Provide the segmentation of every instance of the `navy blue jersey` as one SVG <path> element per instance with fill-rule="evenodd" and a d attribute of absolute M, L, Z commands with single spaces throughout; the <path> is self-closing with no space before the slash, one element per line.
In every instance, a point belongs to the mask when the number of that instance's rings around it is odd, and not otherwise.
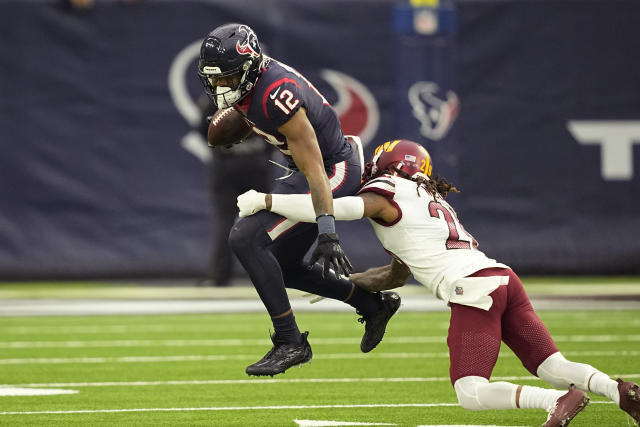
<path fill-rule="evenodd" d="M 316 135 L 324 163 L 328 167 L 347 158 L 351 153 L 351 146 L 344 137 L 337 114 L 323 96 L 299 73 L 292 68 L 268 57 L 265 67 L 252 92 L 235 106 L 252 123 L 254 132 L 264 137 L 266 141 L 275 146 L 293 163 L 285 136 L 278 132 L 278 128 L 288 121 L 303 106 Z"/>

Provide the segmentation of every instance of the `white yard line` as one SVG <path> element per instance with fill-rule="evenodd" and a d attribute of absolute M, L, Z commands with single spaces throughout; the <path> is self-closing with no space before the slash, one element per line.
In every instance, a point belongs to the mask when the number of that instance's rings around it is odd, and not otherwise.
<path fill-rule="evenodd" d="M 53 411 L 14 411 L 0 412 L 0 415 L 25 415 L 54 414 L 76 414 L 99 413 L 116 413 L 139 412 L 175 412 L 198 411 L 244 411 L 267 410 L 331 409 L 354 408 L 401 408 L 414 407 L 418 408 L 429 407 L 449 407 L 460 406 L 456 403 L 383 403 L 379 404 L 352 404 L 330 405 L 293 405 L 271 406 L 240 406 L 222 407 L 170 408 L 132 408 L 110 409 L 75 410 Z M 609 404 L 614 402 L 591 402 Z"/>
<path fill-rule="evenodd" d="M 201 339 L 185 340 L 181 339 L 161 340 L 85 340 L 63 341 L 16 341 L 0 342 L 0 348 L 70 348 L 113 347 L 174 347 L 197 346 L 230 347 L 272 345 L 271 339 L 263 338 L 256 339 Z M 435 343 L 446 343 L 446 338 L 442 336 L 434 336 L 408 337 L 388 337 L 385 343 L 401 344 L 416 343 L 430 344 Z M 348 345 L 360 343 L 362 337 L 345 337 L 343 338 L 313 338 L 313 345 Z"/>
<path fill-rule="evenodd" d="M 122 300 L 100 299 L 12 299 L 0 300 L 0 316 L 91 315 L 135 314 L 227 313 L 248 312 L 264 313 L 264 306 L 259 299 L 205 299 L 185 300 L 177 299 L 151 300 L 128 299 Z M 583 299 L 534 298 L 531 302 L 536 310 L 640 310 L 640 301 L 632 299 L 625 300 Z M 352 312 L 352 308 L 342 302 L 333 300 L 324 300 L 317 304 L 309 304 L 309 299 L 296 297 L 290 300 L 294 312 Z M 446 304 L 430 295 L 410 295 L 403 299 L 402 311 L 448 311 Z"/>
<path fill-rule="evenodd" d="M 109 356 L 87 357 L 55 358 L 18 358 L 0 359 L 0 365 L 44 364 L 74 364 L 125 363 L 148 363 L 171 362 L 209 361 L 252 360 L 260 355 L 252 354 L 237 354 L 235 355 L 187 355 L 165 356 L 127 356 L 115 357 Z M 314 360 L 323 359 L 341 359 L 390 358 L 408 359 L 419 358 L 448 357 L 448 353 L 445 352 L 441 353 L 378 353 L 374 355 L 370 355 L 359 353 L 332 353 L 320 355 L 314 355 Z M 620 355 L 614 352 L 615 355 Z"/>
<path fill-rule="evenodd" d="M 112 363 L 150 363 L 173 362 L 212 361 L 247 360 L 252 360 L 256 358 L 256 354 L 238 354 L 236 355 L 186 355 L 164 356 L 123 356 L 117 357 L 109 356 L 87 357 L 55 358 L 14 358 L 0 359 L 0 365 L 58 364 L 89 364 Z M 314 360 L 331 359 L 415 359 L 448 358 L 448 352 L 391 352 L 387 353 L 379 352 L 374 354 L 350 353 L 331 353 L 314 355 Z M 640 351 L 610 350 L 612 351 L 574 351 L 562 352 L 567 356 L 607 357 L 640 356 Z M 510 358 L 515 357 L 512 353 L 502 352 L 500 358 Z"/>
<path fill-rule="evenodd" d="M 129 387 L 152 386 L 210 385 L 268 385 L 279 384 L 308 383 L 372 383 L 449 382 L 449 377 L 443 376 L 441 377 L 400 377 L 378 378 L 326 378 L 266 379 L 235 379 L 223 380 L 219 379 L 185 380 L 143 381 L 117 381 L 95 382 L 41 383 L 9 384 L 0 384 L 0 388 L 5 387 L 99 387 Z M 493 376 L 491 381 L 528 381 L 539 380 L 533 376 Z M 640 373 L 633 374 L 612 374 L 612 377 L 633 378 L 640 378 Z"/>
<path fill-rule="evenodd" d="M 276 410 L 323 409 L 346 408 L 392 408 L 415 407 L 435 407 L 458 406 L 458 403 L 405 403 L 387 404 L 383 403 L 381 404 L 362 404 L 320 405 L 292 405 L 270 406 L 248 406 L 214 407 L 178 408 L 134 408 L 112 409 L 84 410 L 48 411 L 22 411 L 0 412 L 0 415 L 17 415 L 40 414 L 70 414 L 93 413 L 108 413 L 131 412 L 171 412 L 194 411 L 235 411 L 258 410 Z"/>
<path fill-rule="evenodd" d="M 0 336 L 10 334 L 20 335 L 41 334 L 52 335 L 87 334 L 109 333 L 116 334 L 151 332 L 163 333 L 196 331 L 201 332 L 204 327 L 200 324 L 153 323 L 155 324 L 114 324 L 92 325 L 65 325 L 53 326 L 49 324 L 28 326 L 0 326 Z M 568 318 L 561 323 L 563 327 L 572 326 L 583 330 L 596 329 L 605 329 L 610 330 L 619 327 L 627 327 L 640 326 L 640 319 L 618 318 L 612 319 L 608 318 L 595 320 L 587 317 L 577 316 L 581 313 L 570 313 Z M 224 330 L 250 332 L 249 328 L 243 324 L 228 324 L 224 326 Z M 345 325 L 336 323 L 323 324 L 323 329 L 342 330 Z M 446 331 L 450 323 L 439 321 L 434 326 L 438 329 Z M 216 325 L 211 324 L 206 327 L 208 332 L 213 334 L 222 329 Z M 547 312 L 544 317 L 551 319 L 555 313 Z M 557 321 L 548 321 L 548 325 L 555 325 Z M 586 316 L 594 316 L 591 312 Z"/>
<path fill-rule="evenodd" d="M 358 422 L 345 421 L 323 420 L 297 420 L 292 420 L 300 427 L 334 427 L 341 426 L 339 427 L 350 426 L 394 426 L 398 424 L 393 423 L 380 423 Z"/>
<path fill-rule="evenodd" d="M 268 345 L 272 342 L 267 339 L 195 339 L 191 340 L 175 339 L 163 340 L 84 340 L 62 341 L 0 341 L 0 348 L 84 348 L 115 347 L 189 347 L 204 346 L 221 347 L 254 346 Z M 554 337 L 555 342 L 640 342 L 640 335 L 559 335 Z M 440 336 L 404 336 L 388 337 L 384 339 L 385 344 L 435 344 L 446 343 L 446 337 Z M 313 345 L 343 345 L 360 344 L 361 337 L 346 337 L 344 338 L 312 338 Z"/>
<path fill-rule="evenodd" d="M 53 395 L 70 394 L 74 394 L 79 393 L 75 390 L 59 389 L 53 389 L 49 388 L 43 389 L 27 387 L 16 387 L 4 386 L 0 385 L 0 397 L 5 396 L 34 396 Z"/>

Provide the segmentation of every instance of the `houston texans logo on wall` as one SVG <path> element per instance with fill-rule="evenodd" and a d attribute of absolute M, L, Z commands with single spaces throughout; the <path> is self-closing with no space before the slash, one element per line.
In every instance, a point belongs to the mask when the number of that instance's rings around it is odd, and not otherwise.
<path fill-rule="evenodd" d="M 322 78 L 330 84 L 337 94 L 337 101 L 332 105 L 339 117 L 344 133 L 348 135 L 356 135 L 360 137 L 365 147 L 374 137 L 379 127 L 379 111 L 377 103 L 374 97 L 367 87 L 349 75 L 334 70 L 324 69 L 320 74 Z"/>
<path fill-rule="evenodd" d="M 435 141 L 440 140 L 445 137 L 451 128 L 459 112 L 460 106 L 457 95 L 452 91 L 446 91 L 446 99 L 442 99 L 439 95 L 439 87 L 435 82 L 420 81 L 413 84 L 410 88 L 408 94 L 408 98 L 411 105 L 413 115 L 420 123 L 420 133 L 425 137 Z"/>
<path fill-rule="evenodd" d="M 246 36 L 241 45 L 240 40 L 236 44 L 236 48 L 237 52 L 243 55 L 248 54 L 253 57 L 259 57 L 258 49 L 259 50 L 258 44 L 257 37 L 253 31 L 248 27 L 244 25 L 239 26 L 239 31 L 244 32 Z"/>

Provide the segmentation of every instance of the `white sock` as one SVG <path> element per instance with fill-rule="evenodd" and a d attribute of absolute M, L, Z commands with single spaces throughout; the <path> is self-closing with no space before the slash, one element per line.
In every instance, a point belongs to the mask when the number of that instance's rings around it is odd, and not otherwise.
<path fill-rule="evenodd" d="M 516 396 L 517 385 L 506 382 L 491 382 L 478 387 L 478 394 L 477 398 L 480 405 L 487 409 L 516 409 L 515 395 Z"/>
<path fill-rule="evenodd" d="M 616 382 L 590 365 L 569 361 L 559 352 L 553 354 L 540 364 L 537 370 L 538 376 L 555 387 L 562 388 L 568 387 L 571 384 L 575 384 L 578 389 L 607 397 L 619 405 L 619 395 Z"/>
<path fill-rule="evenodd" d="M 588 391 L 592 392 L 598 395 L 607 397 L 613 401 L 619 406 L 620 399 L 617 382 L 611 379 L 608 375 L 596 370 L 596 372 L 592 374 L 590 378 L 587 382 L 588 387 Z"/>
<path fill-rule="evenodd" d="M 567 393 L 567 391 L 562 391 L 531 386 L 521 386 L 521 389 L 518 402 L 519 408 L 527 409 L 532 408 L 543 409 L 548 411 L 552 409 L 558 398 Z"/>

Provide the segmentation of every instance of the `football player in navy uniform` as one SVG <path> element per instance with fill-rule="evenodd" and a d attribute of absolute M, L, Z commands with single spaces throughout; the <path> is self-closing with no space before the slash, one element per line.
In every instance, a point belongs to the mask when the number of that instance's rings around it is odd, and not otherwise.
<path fill-rule="evenodd" d="M 255 132 L 281 151 L 288 160 L 289 174 L 274 185 L 273 193 L 310 193 L 318 225 L 293 221 L 267 210 L 240 220 L 232 228 L 229 237 L 230 246 L 249 275 L 272 320 L 275 332 L 272 337 L 273 347 L 260 361 L 247 367 L 248 375 L 274 375 L 311 359 L 312 352 L 305 333 L 299 331 L 285 288 L 289 287 L 348 303 L 356 309 L 366 326 L 360 347 L 363 352 L 371 351 L 382 339 L 387 323 L 400 305 L 400 296 L 392 292 L 372 294 L 360 289 L 343 277 L 351 272 L 352 266 L 340 246 L 333 215 L 333 198 L 354 194 L 360 186 L 362 171 L 362 151 L 357 137 L 344 137 L 336 112 L 308 80 L 292 68 L 263 54 L 256 33 L 246 25 L 231 23 L 216 28 L 206 36 L 201 46 L 198 74 L 209 96 L 219 108 L 232 107 L 242 113 Z M 311 256 L 309 266 L 302 259 L 316 239 L 317 245 Z"/>

